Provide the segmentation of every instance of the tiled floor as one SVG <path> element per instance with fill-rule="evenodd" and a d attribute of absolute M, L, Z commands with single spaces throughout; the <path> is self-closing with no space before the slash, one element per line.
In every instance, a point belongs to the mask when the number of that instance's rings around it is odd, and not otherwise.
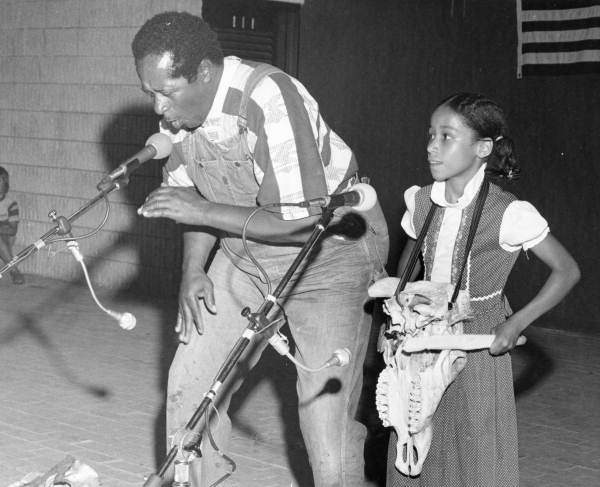
<path fill-rule="evenodd" d="M 144 475 L 155 471 L 165 458 L 161 446 L 163 414 L 162 405 L 166 369 L 173 351 L 172 333 L 173 303 L 132 298 L 118 299 L 106 292 L 99 292 L 100 298 L 108 308 L 135 313 L 139 325 L 128 333 L 96 307 L 86 288 L 28 275 L 25 286 L 13 286 L 8 279 L 0 280 L 0 483 L 5 487 L 33 471 L 45 471 L 69 454 L 90 465 L 100 474 L 104 487 L 142 487 Z M 535 328 L 528 331 L 529 343 L 514 354 L 518 406 L 522 487 L 579 487 L 600 486 L 600 337 L 580 336 Z M 235 437 L 231 454 L 238 469 L 226 486 L 263 487 L 311 486 L 305 453 L 298 429 L 294 395 L 294 367 L 269 349 L 234 401 Z M 368 443 L 369 471 L 374 479 L 381 478 L 385 441 L 383 430 L 372 426 L 373 434 Z M 377 359 L 368 363 L 376 367 Z"/>

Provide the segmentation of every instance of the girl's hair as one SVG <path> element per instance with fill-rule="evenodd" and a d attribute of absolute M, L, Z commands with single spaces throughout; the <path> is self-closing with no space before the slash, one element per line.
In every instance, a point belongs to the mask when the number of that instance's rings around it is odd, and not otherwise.
<path fill-rule="evenodd" d="M 511 180 L 517 179 L 520 173 L 520 167 L 515 157 L 513 141 L 508 135 L 508 128 L 503 110 L 497 103 L 481 94 L 471 93 L 457 93 L 443 100 L 436 108 L 443 106 L 448 107 L 461 117 L 466 125 L 476 133 L 477 139 L 489 138 L 494 142 L 491 154 L 484 159 L 487 164 L 486 172 L 490 177 Z"/>

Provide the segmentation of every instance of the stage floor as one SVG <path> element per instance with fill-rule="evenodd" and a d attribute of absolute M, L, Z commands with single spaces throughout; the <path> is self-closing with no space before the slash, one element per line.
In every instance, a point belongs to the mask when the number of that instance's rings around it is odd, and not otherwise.
<path fill-rule="evenodd" d="M 33 471 L 45 471 L 70 454 L 98 471 L 104 487 L 142 487 L 144 476 L 155 471 L 163 459 L 163 399 L 167 368 L 173 352 L 174 302 L 130 297 L 120 300 L 104 289 L 97 293 L 105 306 L 116 311 L 129 311 L 137 316 L 137 328 L 128 332 L 97 308 L 86 287 L 29 275 L 24 286 L 11 285 L 9 278 L 0 280 L 0 472 L 4 487 Z M 529 343 L 514 354 L 519 430 L 522 486 L 569 487 L 600 485 L 600 338 L 534 328 L 528 331 Z M 235 432 L 231 454 L 238 469 L 225 486 L 264 487 L 311 486 L 304 447 L 298 430 L 293 365 L 269 349 L 233 403 Z M 374 434 L 369 443 L 370 470 L 374 478 L 381 477 L 380 465 L 385 443 L 381 429 L 371 427 Z"/>

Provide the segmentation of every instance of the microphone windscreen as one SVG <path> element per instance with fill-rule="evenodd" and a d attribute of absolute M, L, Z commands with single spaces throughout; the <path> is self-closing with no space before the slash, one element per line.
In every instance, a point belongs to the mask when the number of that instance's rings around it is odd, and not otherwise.
<path fill-rule="evenodd" d="M 341 349 L 337 349 L 334 353 L 334 355 L 338 358 L 339 362 L 338 366 L 342 367 L 347 366 L 350 361 L 351 357 L 351 353 L 349 349 L 348 348 L 345 348 Z"/>
<path fill-rule="evenodd" d="M 146 140 L 146 146 L 152 146 L 156 150 L 156 154 L 152 159 L 161 159 L 166 157 L 171 154 L 172 148 L 172 142 L 170 138 L 165 134 L 161 133 L 155 133 Z"/>
<path fill-rule="evenodd" d="M 128 312 L 125 312 L 120 316 L 119 321 L 119 326 L 123 329 L 128 331 L 133 329 L 136 325 L 136 319 L 134 315 Z"/>
<path fill-rule="evenodd" d="M 359 193 L 361 197 L 361 201 L 357 205 L 353 205 L 353 208 L 358 211 L 367 211 L 373 208 L 377 202 L 377 196 L 376 192 L 374 188 L 368 184 L 364 183 L 358 183 L 349 188 L 349 191 L 355 191 Z"/>

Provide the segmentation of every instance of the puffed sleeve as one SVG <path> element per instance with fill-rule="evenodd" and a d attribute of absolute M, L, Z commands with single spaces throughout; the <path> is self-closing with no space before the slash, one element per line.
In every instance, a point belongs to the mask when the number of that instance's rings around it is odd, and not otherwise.
<path fill-rule="evenodd" d="M 415 185 L 407 189 L 404 194 L 406 209 L 401 221 L 401 225 L 407 235 L 412 238 L 416 240 L 416 233 L 413 220 L 415 209 L 415 196 L 420 187 Z"/>
<path fill-rule="evenodd" d="M 526 250 L 536 245 L 543 240 L 549 232 L 549 227 L 547 222 L 540 214 L 533 205 L 526 201 L 517 200 L 510 203 L 504 213 L 500 229 L 499 242 L 501 247 L 506 251 L 513 252 L 521 249 Z"/>

